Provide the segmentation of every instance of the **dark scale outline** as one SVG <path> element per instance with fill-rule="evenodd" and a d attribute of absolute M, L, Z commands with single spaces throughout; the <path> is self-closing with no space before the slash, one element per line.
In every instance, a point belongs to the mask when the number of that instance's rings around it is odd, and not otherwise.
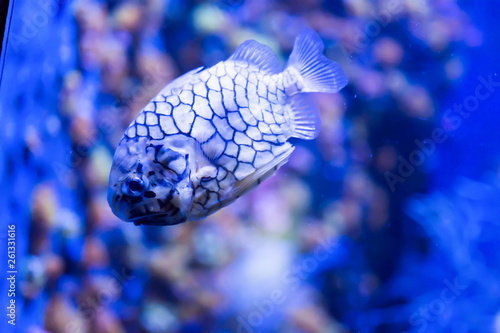
<path fill-rule="evenodd" d="M 200 206 L 202 210 L 206 210 L 206 208 L 200 203 L 196 201 L 195 202 L 194 200 L 193 205 L 199 205 Z"/>
<path fill-rule="evenodd" d="M 151 125 L 151 127 L 156 127 L 154 126 L 158 127 L 161 134 L 162 135 L 164 135 L 160 138 L 153 138 L 151 134 L 151 139 L 154 140 L 163 140 L 166 136 L 165 132 L 163 130 L 159 124 L 155 125 Z M 150 135 L 151 133 L 151 128 L 150 130 Z"/>
<path fill-rule="evenodd" d="M 267 87 L 262 80 L 258 80 L 257 87 L 257 94 L 259 98 L 259 102 L 261 97 L 267 99 L 267 90 L 268 90 Z M 266 96 L 263 96 L 259 93 L 261 92 L 259 88 L 259 86 L 264 86 L 264 92 L 266 95 Z"/>
<path fill-rule="evenodd" d="M 210 201 L 210 197 L 212 194 L 215 195 L 215 203 L 212 205 L 215 205 L 219 203 L 220 201 L 220 195 L 218 191 L 214 191 L 208 190 L 208 199 L 206 203 L 207 206 L 209 201 Z M 220 189 L 219 190 L 220 192 Z"/>
<path fill-rule="evenodd" d="M 219 183 L 215 177 L 210 177 L 209 179 L 203 180 L 205 179 L 200 180 L 200 186 L 201 186 L 207 191 L 214 193 L 218 193 L 221 189 Z M 216 188 L 215 192 L 211 189 L 209 188 L 213 185 L 211 184 L 215 184 Z"/>
<path fill-rule="evenodd" d="M 188 104 L 181 103 L 180 102 L 179 107 L 181 104 L 190 108 L 190 111 L 187 112 L 188 115 L 191 111 L 194 115 L 193 120 L 190 126 L 190 127 L 189 131 L 185 132 L 180 129 L 175 118 L 173 114 L 174 110 L 172 110 L 172 116 L 174 123 L 174 124 L 179 131 L 180 133 L 185 134 L 190 133 L 191 130 L 194 123 L 194 121 L 197 116 L 197 115 L 192 108 L 192 106 Z M 184 117 L 183 115 L 182 120 L 185 122 L 187 120 L 185 115 Z"/>
<path fill-rule="evenodd" d="M 171 117 L 174 125 L 179 132 L 179 133 L 183 133 L 184 135 L 183 131 L 181 131 L 176 122 L 176 120 L 174 116 L 173 115 L 173 110 L 172 113 Z"/>
<path fill-rule="evenodd" d="M 259 121 L 258 120 L 253 114 L 250 110 L 249 106 L 245 107 L 239 107 L 238 112 L 240 113 L 241 117 L 245 123 L 249 126 L 257 126 L 251 124 L 247 121 L 245 119 L 241 113 L 241 109 L 248 109 L 248 110 L 250 114 L 257 123 L 257 125 Z"/>
<path fill-rule="evenodd" d="M 225 65 L 224 62 L 222 62 L 215 66 L 215 71 L 214 75 L 218 77 L 226 76 L 227 74 L 225 69 Z M 224 72 L 223 74 L 219 74 L 219 70 L 223 71 Z"/>
<path fill-rule="evenodd" d="M 144 125 L 145 123 L 145 112 L 143 111 L 141 111 L 135 119 L 135 122 L 140 125 Z M 144 118 L 144 120 L 142 123 L 138 120 L 141 119 Z"/>
<path fill-rule="evenodd" d="M 245 131 L 245 134 L 254 142 L 262 142 L 263 140 L 263 135 L 261 131 L 260 131 L 256 125 L 249 125 Z M 256 128 L 256 130 L 260 133 L 261 139 L 255 139 L 253 138 L 247 133 L 250 128 Z"/>
<path fill-rule="evenodd" d="M 205 91 L 207 95 L 205 96 L 199 94 L 195 92 L 194 88 L 194 84 L 193 87 L 193 95 L 198 96 L 204 98 L 208 100 L 208 94 L 209 88 L 208 90 L 207 82 L 201 81 L 201 79 L 199 83 L 198 81 L 195 85 L 205 85 Z M 194 105 L 194 102 L 193 103 Z"/>
<path fill-rule="evenodd" d="M 194 124 L 198 118 L 199 118 L 210 123 L 214 130 L 214 134 L 213 134 L 206 140 L 202 143 L 205 143 L 215 136 L 218 132 L 217 128 L 216 128 L 211 119 L 209 119 L 199 116 L 195 111 L 195 117 L 191 126 L 191 128 L 188 134 L 187 135 L 192 137 L 198 142 L 199 142 L 197 138 L 195 138 L 192 136 L 192 132 L 194 125 Z"/>
<path fill-rule="evenodd" d="M 137 124 L 136 132 L 136 136 L 139 137 L 149 137 L 149 133 L 148 126 L 140 124 Z M 146 134 L 144 135 L 138 133 L 139 128 L 140 128 L 139 126 L 145 127 L 146 129 Z"/>
<path fill-rule="evenodd" d="M 242 76 L 243 78 L 244 83 L 245 81 L 245 86 L 240 85 L 237 81 L 236 83 L 236 79 L 235 77 L 234 82 L 235 86 L 238 86 L 246 90 L 246 87 L 248 80 L 244 78 L 244 77 L 242 73 L 238 73 L 237 77 L 240 76 Z"/>
<path fill-rule="evenodd" d="M 225 142 L 225 147 L 223 153 L 220 155 L 225 155 L 229 157 L 232 157 L 237 158 L 237 156 L 239 152 L 239 146 L 241 145 L 236 144 L 233 139 L 227 140 L 221 137 Z M 236 156 L 232 156 L 227 153 L 228 146 L 231 141 L 238 149 Z M 220 132 L 219 135 L 220 137 Z"/>
<path fill-rule="evenodd" d="M 227 115 L 227 109 L 225 107 L 223 98 L 222 91 L 217 91 L 212 89 L 211 91 L 213 91 L 215 93 L 219 93 L 220 95 L 221 104 L 222 108 L 224 111 L 225 115 Z M 222 117 L 218 115 L 214 108 L 210 105 L 211 103 L 209 103 L 209 104 L 211 108 L 214 113 L 215 114 L 221 118 L 223 118 Z M 208 93 L 209 96 L 210 92 L 210 90 Z M 208 99 L 209 101 L 210 102 L 210 99 Z"/>
<path fill-rule="evenodd" d="M 270 103 L 271 107 L 271 112 L 274 113 L 281 115 L 284 115 L 284 112 L 286 104 L 284 105 Z"/>
<path fill-rule="evenodd" d="M 238 109 L 240 108 L 240 106 L 237 101 L 237 99 L 236 86 L 237 86 L 235 82 L 235 79 L 234 79 L 230 77 L 230 78 L 232 82 L 232 88 L 233 96 L 234 96 L 233 100 Z"/>
<path fill-rule="evenodd" d="M 261 116 L 262 120 L 261 120 L 251 111 L 250 111 L 257 121 L 258 122 L 263 122 L 264 120 L 263 111 L 261 107 L 258 111 L 262 117 Z M 250 109 L 250 104 L 248 108 Z M 257 105 L 259 104 L 257 103 L 256 103 Z"/>
<path fill-rule="evenodd" d="M 215 74 L 211 74 L 209 78 L 206 83 L 209 90 L 212 90 L 217 92 L 221 92 L 222 88 L 218 79 L 216 75 Z M 217 82 L 219 90 L 211 88 L 210 88 L 208 83 L 211 79 L 215 80 Z"/>
<path fill-rule="evenodd" d="M 195 93 L 195 95 L 192 108 L 196 115 L 202 118 L 211 121 L 209 120 L 213 119 L 214 112 L 213 112 L 209 102 L 208 98 L 202 97 L 204 96 L 196 95 Z M 200 98 L 205 100 L 207 101 L 206 105 L 210 107 L 211 113 L 211 114 L 210 118 L 207 118 L 199 114 L 195 108 L 194 107 L 196 103 L 196 98 Z"/>
<path fill-rule="evenodd" d="M 197 117 L 199 116 L 193 111 L 195 115 L 192 122 L 191 123 L 189 130 L 187 133 L 183 133 L 186 134 L 188 136 L 192 137 L 192 130 Z"/>
<path fill-rule="evenodd" d="M 161 113 L 159 113 L 159 112 L 156 106 L 155 105 L 155 110 L 154 112 L 159 116 L 172 116 L 173 111 L 174 107 L 170 102 L 168 102 L 164 101 L 166 102 L 162 102 L 160 103 L 168 104 L 170 107 L 170 114 L 168 115 Z M 157 103 L 156 101 L 155 103 Z"/>
<path fill-rule="evenodd" d="M 172 95 L 168 95 L 166 99 L 168 99 L 170 97 L 174 98 L 175 97 L 176 97 L 179 103 L 177 105 L 173 105 L 175 104 L 171 102 L 166 100 L 167 103 L 171 104 L 173 108 L 178 107 L 181 103 L 179 96 L 175 94 L 170 94 Z M 173 113 L 173 110 L 172 111 Z"/>
<path fill-rule="evenodd" d="M 257 156 L 257 153 L 261 152 L 259 153 L 269 152 L 274 158 L 275 156 L 271 149 L 268 150 L 261 151 L 257 151 L 256 149 L 256 153 L 252 162 L 253 165 L 255 165 L 255 160 Z"/>
<path fill-rule="evenodd" d="M 263 135 L 264 139 L 265 140 L 269 142 L 272 142 L 277 143 L 278 140 L 277 139 L 275 135 Z M 273 141 L 270 140 L 272 139 L 268 139 L 264 138 L 267 136 L 268 137 L 272 136 L 270 137 L 274 137 Z"/>
<path fill-rule="evenodd" d="M 253 160 L 255 160 L 255 156 L 257 152 L 253 147 L 248 145 L 242 144 L 240 145 L 238 145 L 238 151 L 237 158 L 240 159 L 240 155 L 242 152 L 242 148 L 245 147 L 249 147 L 254 153 L 254 157 L 252 158 L 252 162 L 248 162 L 242 161 L 242 163 L 253 163 Z"/>
<path fill-rule="evenodd" d="M 233 79 L 227 75 L 223 75 L 225 76 L 218 76 L 219 86 L 220 84 L 221 90 L 223 89 L 230 90 L 234 91 L 234 88 L 235 84 Z M 226 77 L 231 83 L 231 88 L 227 88 L 223 86 L 222 81 L 223 79 L 226 80 Z"/>
<path fill-rule="evenodd" d="M 241 131 L 237 131 L 240 133 L 250 140 L 250 142 L 254 142 L 253 141 L 250 137 L 249 138 L 247 134 L 246 136 L 246 133 Z M 236 143 L 234 144 L 241 145 L 247 145 L 243 143 L 241 144 L 239 144 L 234 141 Z"/>
<path fill-rule="evenodd" d="M 264 111 L 266 111 L 270 113 L 273 119 L 275 124 L 277 124 L 277 123 L 274 112 L 272 109 L 272 105 L 271 104 L 268 100 L 263 98 L 259 97 L 259 106 L 261 103 L 261 99 L 266 101 L 269 105 L 271 108 L 271 109 L 263 108 L 262 109 L 263 111 L 262 110 L 263 115 L 263 119 L 264 119 Z M 263 120 L 264 122 L 265 122 L 265 120 Z"/>
<path fill-rule="evenodd" d="M 249 102 L 247 92 L 244 87 L 238 86 L 240 85 L 235 85 L 234 96 L 235 94 L 235 103 L 238 107 L 239 108 L 248 108 L 249 106 Z M 239 105 L 237 96 L 239 95 L 237 92 L 236 87 L 243 89 L 244 93 L 243 100 L 246 101 L 247 106 L 241 105 L 240 104 Z"/>
<path fill-rule="evenodd" d="M 274 102 L 269 104 L 271 104 L 271 105 L 275 104 L 279 105 L 278 97 L 275 93 L 269 92 L 269 95 L 272 95 L 274 99 Z M 269 100 L 271 100 L 270 98 Z"/>
<path fill-rule="evenodd" d="M 223 153 L 220 158 L 219 160 L 224 156 L 225 156 L 229 159 L 231 160 L 235 160 L 236 162 L 236 164 L 233 171 L 230 171 L 229 167 L 227 170 L 234 174 L 234 169 L 235 171 L 238 165 L 238 162 L 237 157 L 230 156 L 224 153 Z"/>
<path fill-rule="evenodd" d="M 145 117 L 145 121 L 144 125 L 147 126 L 151 126 L 158 125 L 159 123 L 159 118 L 157 114 L 155 112 L 151 111 L 144 111 Z M 156 124 L 150 125 L 147 122 L 148 116 L 150 115 L 156 117 Z"/>
<path fill-rule="evenodd" d="M 280 126 L 276 123 L 270 125 L 271 133 L 277 136 L 281 135 L 282 134 L 282 130 Z M 274 128 L 272 127 L 277 127 L 278 129 L 276 131 L 272 129 Z"/>
<path fill-rule="evenodd" d="M 183 134 L 182 131 L 181 133 L 175 123 L 175 120 L 172 115 L 168 115 L 170 116 L 160 114 L 159 117 L 159 125 L 163 132 L 164 132 L 165 136 L 169 136 L 174 135 Z M 178 132 L 176 133 L 172 133 L 168 134 L 161 124 L 161 117 L 171 118 L 169 119 L 171 119 L 174 126 Z"/>
<path fill-rule="evenodd" d="M 241 178 L 236 177 L 236 172 L 241 164 L 246 164 L 251 166 L 254 171 L 251 172 L 255 172 L 257 169 L 253 164 L 249 162 L 245 162 L 239 161 L 237 159 L 237 166 L 235 168 L 235 172 L 234 170 L 233 175 L 237 180 L 241 180 L 247 177 L 247 176 L 244 177 L 240 179 Z"/>
<path fill-rule="evenodd" d="M 155 105 L 154 106 L 154 110 L 151 111 L 151 110 L 146 111 L 149 112 L 157 113 L 156 112 L 157 108 L 157 104 L 158 102 L 153 100 L 152 101 L 148 103 L 148 105 L 151 104 Z"/>
<path fill-rule="evenodd" d="M 218 166 L 217 169 L 216 177 L 215 178 L 218 182 L 220 188 L 220 183 L 225 180 L 228 176 L 229 175 L 229 171 L 223 166 Z M 221 173 L 221 170 L 225 172 L 224 176 L 220 179 L 219 178 L 219 173 Z"/>
<path fill-rule="evenodd" d="M 134 123 L 125 130 L 124 137 L 125 137 L 129 139 L 136 138 L 137 136 L 137 124 L 134 120 Z M 132 126 L 135 130 L 135 135 L 133 137 L 129 137 L 127 134 L 129 128 L 131 128 Z M 120 144 L 122 140 L 123 142 L 123 138 L 121 141 L 120 139 Z"/>
<path fill-rule="evenodd" d="M 272 111 L 268 110 L 264 110 L 262 111 L 263 115 L 263 122 L 267 123 L 268 125 L 275 124 L 276 124 L 276 122 L 272 123 L 271 120 L 267 121 L 266 122 L 266 117 L 264 112 L 266 112 L 270 114 L 270 118 L 275 121 L 275 119 L 272 113 Z"/>
<path fill-rule="evenodd" d="M 254 146 L 254 141 L 252 144 L 252 148 L 257 152 L 263 152 L 268 151 L 272 153 L 272 143 L 271 143 L 267 141 L 261 140 L 263 141 L 257 141 L 260 142 L 265 142 L 269 144 L 271 146 L 270 149 L 259 150 L 255 147 Z"/>
<path fill-rule="evenodd" d="M 276 80 L 271 79 L 270 84 L 268 86 L 268 93 L 276 96 L 277 85 L 275 81 Z M 274 89 L 272 90 L 270 89 L 271 83 L 271 81 L 274 86 Z"/>
<path fill-rule="evenodd" d="M 265 134 L 261 128 L 260 130 L 260 124 L 264 124 L 261 126 L 268 126 L 269 128 L 269 124 L 267 124 L 267 123 L 263 121 L 259 121 L 257 125 L 258 130 L 262 133 L 263 136 Z"/>
<path fill-rule="evenodd" d="M 234 81 L 234 80 L 238 74 L 238 69 L 237 71 L 238 66 L 234 65 L 225 66 L 225 63 L 223 63 L 225 67 L 226 74 L 230 79 Z M 233 69 L 234 73 L 235 73 L 234 78 L 229 74 L 227 69 L 229 68 Z"/>
<path fill-rule="evenodd" d="M 255 99 L 255 97 L 259 98 L 257 90 L 257 86 L 249 81 L 247 81 L 247 89 L 246 87 L 247 96 L 248 100 L 253 99 L 251 100 Z M 249 87 L 250 85 L 254 85 L 255 87 L 255 94 L 256 95 L 252 96 L 249 94 L 251 93 Z"/>
<path fill-rule="evenodd" d="M 206 202 L 206 200 L 201 197 L 204 196 L 207 198 L 208 198 L 208 194 L 206 190 L 206 189 L 203 188 L 203 186 L 199 185 L 194 188 L 193 193 L 194 197 L 197 197 L 198 195 L 198 200 L 200 201 L 194 201 L 194 203 L 197 203 L 201 205 L 203 209 L 204 207 L 205 209 L 205 205 L 203 202 L 207 203 Z"/>
<path fill-rule="evenodd" d="M 226 141 L 233 140 L 234 138 L 235 129 L 230 126 L 228 118 L 227 116 L 223 118 L 219 116 L 214 113 L 214 117 L 213 118 L 212 116 L 211 123 L 224 141 Z M 221 120 L 225 120 L 229 128 L 232 132 L 231 137 L 230 139 L 225 139 L 221 134 L 219 130 L 215 124 L 214 119 L 216 117 Z"/>

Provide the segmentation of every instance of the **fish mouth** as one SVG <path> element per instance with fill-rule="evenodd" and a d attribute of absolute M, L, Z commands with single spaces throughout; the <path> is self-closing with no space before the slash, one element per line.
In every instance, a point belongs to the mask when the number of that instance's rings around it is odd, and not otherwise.
<path fill-rule="evenodd" d="M 168 200 L 156 199 L 134 207 L 127 213 L 127 221 L 132 222 L 136 225 L 175 225 L 184 222 L 187 218 L 179 211 L 181 210 Z"/>

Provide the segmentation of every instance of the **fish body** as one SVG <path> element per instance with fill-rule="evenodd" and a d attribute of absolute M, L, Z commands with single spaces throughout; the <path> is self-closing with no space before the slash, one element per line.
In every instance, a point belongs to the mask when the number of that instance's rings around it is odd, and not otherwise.
<path fill-rule="evenodd" d="M 317 136 L 320 124 L 319 112 L 313 103 L 309 102 L 304 95 L 309 92 L 336 93 L 347 84 L 348 79 L 341 67 L 323 56 L 323 43 L 315 32 L 308 29 L 299 34 L 287 65 L 284 71 L 269 47 L 252 40 L 245 42 L 238 47 L 231 57 L 210 68 L 198 68 L 187 73 L 168 84 L 140 113 L 126 131 L 116 150 L 109 181 L 108 200 L 113 211 L 121 219 L 139 224 L 170 225 L 203 218 L 229 204 L 273 174 L 287 161 L 294 148 L 287 140 L 292 137 L 310 140 Z"/>

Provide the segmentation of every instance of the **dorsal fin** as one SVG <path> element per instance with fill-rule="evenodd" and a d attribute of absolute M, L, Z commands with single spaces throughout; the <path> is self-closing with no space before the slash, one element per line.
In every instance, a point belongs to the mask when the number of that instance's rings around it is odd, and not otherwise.
<path fill-rule="evenodd" d="M 269 47 L 258 42 L 254 40 L 248 40 L 243 42 L 228 59 L 237 62 L 247 62 L 258 67 L 261 70 L 269 73 L 274 74 L 278 73 L 282 71 L 282 67 L 279 62 L 275 55 Z"/>
<path fill-rule="evenodd" d="M 303 86 L 298 92 L 315 92 L 336 93 L 346 86 L 349 80 L 345 72 L 339 64 L 326 58 L 323 54 L 324 46 L 322 41 L 318 34 L 313 29 L 304 29 L 296 38 L 292 52 L 288 61 L 287 67 L 293 67 L 299 72 Z"/>

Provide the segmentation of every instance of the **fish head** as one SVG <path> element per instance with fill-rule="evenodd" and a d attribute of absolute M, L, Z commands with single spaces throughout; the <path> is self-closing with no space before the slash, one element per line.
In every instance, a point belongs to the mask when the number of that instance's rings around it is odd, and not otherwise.
<path fill-rule="evenodd" d="M 122 220 L 136 224 L 155 225 L 172 225 L 185 222 L 193 205 L 193 191 L 190 178 L 189 154 L 181 148 L 172 146 L 157 139 L 154 143 L 144 138 L 135 138 L 131 139 L 123 138 L 116 150 L 110 175 L 108 190 L 108 201 L 114 214 Z"/>

